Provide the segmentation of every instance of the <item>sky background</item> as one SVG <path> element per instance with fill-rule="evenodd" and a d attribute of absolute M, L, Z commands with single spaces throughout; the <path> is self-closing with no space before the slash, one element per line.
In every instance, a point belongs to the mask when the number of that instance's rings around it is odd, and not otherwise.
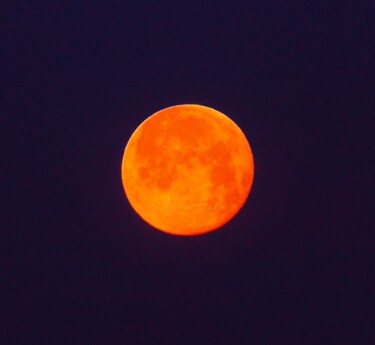
<path fill-rule="evenodd" d="M 374 102 L 373 29 L 375 7 L 373 1 L 245 1 L 241 2 L 179 1 L 50 1 L 36 5 L 25 1 L 9 1 L 1 6 L 0 185 L 2 200 L 0 207 L 0 344 L 5 345 L 47 345 L 239 344 L 371 344 L 370 260 L 374 247 L 370 240 L 373 206 L 370 189 L 374 177 L 373 130 Z M 206 235 L 190 238 L 171 236 L 153 229 L 134 213 L 123 192 L 120 171 L 123 150 L 134 129 L 147 117 L 162 108 L 183 103 L 201 104 L 222 111 L 240 126 L 252 146 L 255 163 L 255 178 L 248 201 L 237 216 L 220 230 Z"/>

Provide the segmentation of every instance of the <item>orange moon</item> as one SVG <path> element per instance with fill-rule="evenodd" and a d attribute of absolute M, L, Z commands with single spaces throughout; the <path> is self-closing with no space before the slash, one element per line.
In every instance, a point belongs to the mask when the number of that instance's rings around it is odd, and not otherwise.
<path fill-rule="evenodd" d="M 127 197 L 132 207 L 141 218 L 157 229 L 170 234 L 188 236 L 203 234 L 217 229 L 234 217 L 245 203 L 252 185 L 254 173 L 254 165 L 252 151 L 244 134 L 238 126 L 225 115 L 211 108 L 199 105 L 187 104 L 169 107 L 157 112 L 149 117 L 134 131 L 127 144 L 124 152 L 121 169 L 123 186 Z"/>

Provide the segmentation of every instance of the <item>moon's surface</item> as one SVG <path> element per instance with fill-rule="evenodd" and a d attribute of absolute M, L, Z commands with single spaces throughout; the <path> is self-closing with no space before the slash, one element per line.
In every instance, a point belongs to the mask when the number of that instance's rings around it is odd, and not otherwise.
<path fill-rule="evenodd" d="M 157 229 L 175 235 L 198 235 L 214 230 L 228 222 L 240 209 L 246 201 L 252 185 L 254 173 L 253 155 L 248 141 L 239 127 L 225 115 L 211 108 L 198 105 L 186 104 L 166 108 L 148 117 L 134 132 L 127 143 L 122 162 L 122 181 L 126 195 L 131 205 L 141 218 Z"/>

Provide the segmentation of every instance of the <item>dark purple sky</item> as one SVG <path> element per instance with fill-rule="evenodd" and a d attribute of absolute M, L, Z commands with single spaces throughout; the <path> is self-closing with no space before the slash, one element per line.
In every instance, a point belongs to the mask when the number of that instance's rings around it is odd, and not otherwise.
<path fill-rule="evenodd" d="M 373 34 L 374 2 L 321 1 L 301 2 L 270 1 L 216 2 L 179 2 L 139 1 L 126 5 L 127 1 L 52 1 L 36 6 L 24 1 L 9 1 L 1 9 L 0 186 L 2 201 L 0 208 L 0 345 L 81 345 L 256 344 L 370 344 L 370 249 L 374 249 L 370 239 L 372 202 L 369 188 L 374 176 L 373 154 L 374 78 Z M 212 107 L 228 115 L 242 128 L 251 144 L 255 161 L 255 180 L 248 201 L 237 217 L 217 232 L 193 238 L 173 237 L 154 230 L 134 214 L 123 193 L 120 171 L 123 150 L 132 132 L 145 118 L 164 107 L 184 103 L 194 103 Z"/>

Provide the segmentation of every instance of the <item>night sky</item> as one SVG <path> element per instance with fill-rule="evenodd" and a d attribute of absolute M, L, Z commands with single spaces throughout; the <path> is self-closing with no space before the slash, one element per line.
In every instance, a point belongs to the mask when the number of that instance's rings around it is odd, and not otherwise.
<path fill-rule="evenodd" d="M 374 103 L 373 28 L 375 8 L 373 1 L 245 1 L 241 2 L 189 1 L 162 2 L 158 1 L 50 1 L 37 5 L 25 1 L 10 1 L 1 8 L 0 177 L 0 345 L 97 345 L 173 345 L 196 344 L 220 345 L 307 344 L 370 344 L 374 334 L 371 328 L 370 261 L 374 247 L 369 234 L 373 231 L 371 190 L 374 174 L 373 129 Z M 186 103 L 201 104 L 225 113 L 242 128 L 252 147 L 255 164 L 254 184 L 246 204 L 234 219 L 218 231 L 195 237 L 176 237 L 157 231 L 140 219 L 128 203 L 122 187 L 120 171 L 124 148 L 133 131 L 145 118 L 164 107 Z"/>

